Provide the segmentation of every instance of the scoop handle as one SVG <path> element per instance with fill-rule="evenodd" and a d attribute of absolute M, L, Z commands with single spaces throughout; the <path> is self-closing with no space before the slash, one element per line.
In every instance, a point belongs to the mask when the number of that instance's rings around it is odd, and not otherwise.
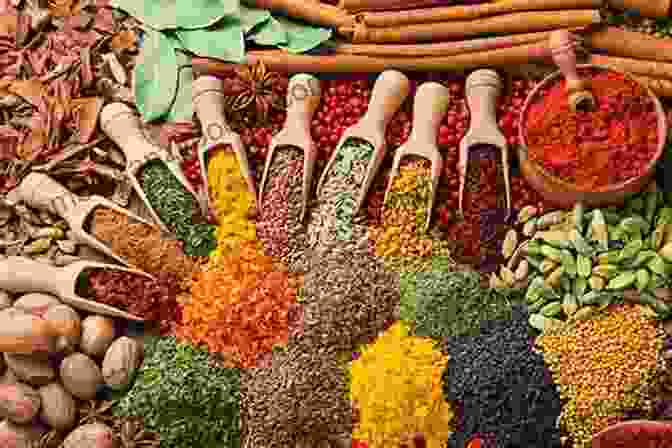
<path fill-rule="evenodd" d="M 161 158 L 162 150 L 150 142 L 143 131 L 139 114 L 124 103 L 117 102 L 106 105 L 101 111 L 100 118 L 100 126 L 103 131 L 124 153 L 129 167 L 139 162 L 141 163 L 152 158 Z"/>
<path fill-rule="evenodd" d="M 225 134 L 233 132 L 225 119 L 224 94 L 224 87 L 223 83 L 220 79 L 213 76 L 202 76 L 195 80 L 192 87 L 193 108 L 200 122 L 206 145 L 216 142 Z"/>
<path fill-rule="evenodd" d="M 568 99 L 571 107 L 574 111 L 583 106 L 590 106 L 595 101 L 589 91 L 589 83 L 585 80 L 580 78 L 577 71 L 577 59 L 575 49 L 576 44 L 570 32 L 566 30 L 559 30 L 552 33 L 549 38 L 549 46 L 551 50 L 553 59 L 566 80 L 566 89 L 568 93 Z"/>
<path fill-rule="evenodd" d="M 14 293 L 31 292 L 39 292 L 59 295 L 58 286 L 62 273 L 60 269 L 47 264 L 32 260 L 26 257 L 10 256 L 0 261 L 0 289 Z"/>
<path fill-rule="evenodd" d="M 470 114 L 470 131 L 477 134 L 486 134 L 483 136 L 489 136 L 495 129 L 498 132 L 496 113 L 497 100 L 502 90 L 502 81 L 498 74 L 492 70 L 485 69 L 478 70 L 470 74 L 466 81 L 465 93 Z"/>
<path fill-rule="evenodd" d="M 45 174 L 34 172 L 26 176 L 19 185 L 7 195 L 8 201 L 14 203 L 23 202 L 28 205 L 39 210 L 44 210 L 68 220 L 73 211 L 81 200 L 79 197 L 71 192 L 65 187 L 52 178 Z"/>
<path fill-rule="evenodd" d="M 415 95 L 413 109 L 413 125 L 409 141 L 427 145 L 436 146 L 439 126 L 448 109 L 450 102 L 450 92 L 448 88 L 439 83 L 433 82 L 429 82 L 421 84 Z"/>
<path fill-rule="evenodd" d="M 374 85 L 367 111 L 361 121 L 373 123 L 384 134 L 386 127 L 408 95 L 410 90 L 410 84 L 409 80 L 403 73 L 393 70 L 389 70 L 382 73 L 377 79 Z"/>
<path fill-rule="evenodd" d="M 319 105 L 321 96 L 321 89 L 319 80 L 313 76 L 305 73 L 301 73 L 293 76 L 289 81 L 286 100 L 287 108 L 286 118 L 284 128 L 291 129 L 295 126 L 310 138 L 310 126 L 313 115 Z"/>

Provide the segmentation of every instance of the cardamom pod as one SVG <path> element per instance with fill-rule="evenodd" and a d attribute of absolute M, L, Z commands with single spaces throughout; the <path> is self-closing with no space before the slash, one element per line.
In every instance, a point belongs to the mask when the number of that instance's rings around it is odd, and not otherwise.
<path fill-rule="evenodd" d="M 578 253 L 576 262 L 577 268 L 577 272 L 579 276 L 585 278 L 590 277 L 592 270 L 592 263 L 590 258 Z"/>
<path fill-rule="evenodd" d="M 566 217 L 566 213 L 563 211 L 558 210 L 558 211 L 549 212 L 541 216 L 537 221 L 537 227 L 540 229 L 545 229 L 551 226 L 560 224 L 564 221 Z"/>
<path fill-rule="evenodd" d="M 504 258 L 508 260 L 513 254 L 518 244 L 518 237 L 517 233 L 514 229 L 510 229 L 507 233 L 503 242 L 502 251 Z"/>
<path fill-rule="evenodd" d="M 529 271 L 529 262 L 526 260 L 522 260 L 519 264 L 517 268 L 514 273 L 514 277 L 516 281 L 522 281 L 526 279 L 528 275 Z"/>
<path fill-rule="evenodd" d="M 562 303 L 557 301 L 553 302 L 544 305 L 540 311 L 542 315 L 549 318 L 554 317 L 559 314 L 562 310 Z"/>
<path fill-rule="evenodd" d="M 505 266 L 501 266 L 500 271 L 500 275 L 506 286 L 511 287 L 515 282 L 515 276 L 513 272 L 507 267 Z"/>
<path fill-rule="evenodd" d="M 664 258 L 666 262 L 672 262 L 672 243 L 668 244 L 667 244 L 661 248 L 658 252 L 658 254 Z"/>
<path fill-rule="evenodd" d="M 549 274 L 545 281 L 545 286 L 551 288 L 557 287 L 560 283 L 564 270 L 562 266 L 559 266 Z"/>
<path fill-rule="evenodd" d="M 588 283 L 591 289 L 596 290 L 601 290 L 605 288 L 606 284 L 606 283 L 605 279 L 599 276 L 595 275 L 593 275 L 588 279 Z"/>
<path fill-rule="evenodd" d="M 540 266 L 540 271 L 544 274 L 548 273 L 556 268 L 558 264 L 557 262 L 549 258 L 545 258 L 542 262 Z"/>
<path fill-rule="evenodd" d="M 608 286 L 607 284 L 607 289 L 618 289 L 616 290 L 624 289 L 632 285 L 636 280 L 636 274 L 631 271 L 626 271 L 628 272 L 623 272 L 618 275 L 609 281 Z"/>
<path fill-rule="evenodd" d="M 624 248 L 620 251 L 619 258 L 618 262 L 622 262 L 629 259 L 635 257 L 642 250 L 644 246 L 644 242 L 640 239 L 636 239 L 631 241 L 626 244 Z"/>
<path fill-rule="evenodd" d="M 506 284 L 497 274 L 493 272 L 490 277 L 489 284 L 490 288 L 497 289 L 499 289 L 506 288 Z"/>
<path fill-rule="evenodd" d="M 559 250 L 553 247 L 547 245 L 543 245 L 541 249 L 542 253 L 545 257 L 550 259 L 558 263 L 562 262 L 562 252 Z"/>
<path fill-rule="evenodd" d="M 584 306 L 575 313 L 572 317 L 573 320 L 584 320 L 588 319 L 594 315 L 597 311 L 597 307 L 591 306 Z"/>
<path fill-rule="evenodd" d="M 650 280 L 650 275 L 648 269 L 642 268 L 637 270 L 636 275 L 636 287 L 640 292 L 647 288 Z"/>
<path fill-rule="evenodd" d="M 562 309 L 567 316 L 572 316 L 578 310 L 579 306 L 577 301 L 573 294 L 566 293 L 562 305 Z"/>
<path fill-rule="evenodd" d="M 599 208 L 593 211 L 593 217 L 591 223 L 592 235 L 592 239 L 598 243 L 602 250 L 607 250 L 609 238 L 607 224 L 603 215 Z"/>
<path fill-rule="evenodd" d="M 43 238 L 34 241 L 24 248 L 23 250 L 26 255 L 33 255 L 42 253 L 47 252 L 50 247 L 52 242 L 50 238 Z"/>
<path fill-rule="evenodd" d="M 536 206 L 529 205 L 522 208 L 518 214 L 517 221 L 518 224 L 525 224 L 529 220 L 537 215 L 539 210 Z"/>
<path fill-rule="evenodd" d="M 611 264 L 601 264 L 594 267 L 592 273 L 601 277 L 607 280 L 619 274 L 620 270 L 619 266 Z"/>
<path fill-rule="evenodd" d="M 525 222 L 525 223 L 522 230 L 523 235 L 527 237 L 532 238 L 535 234 L 537 230 L 537 224 L 535 219 L 530 219 L 529 221 Z"/>

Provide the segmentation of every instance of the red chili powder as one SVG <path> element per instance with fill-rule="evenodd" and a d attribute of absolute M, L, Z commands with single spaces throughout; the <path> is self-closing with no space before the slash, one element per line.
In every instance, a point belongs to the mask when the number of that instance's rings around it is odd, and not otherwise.
<path fill-rule="evenodd" d="M 121 310 L 138 316 L 150 321 L 159 322 L 162 333 L 167 332 L 178 318 L 178 307 L 176 298 L 179 291 L 179 285 L 176 277 L 173 273 L 163 272 L 155 275 L 156 280 L 148 279 L 136 274 L 121 271 L 95 270 L 88 275 L 88 285 L 96 301 L 115 307 Z"/>
<path fill-rule="evenodd" d="M 621 182 L 644 174 L 657 149 L 658 137 L 658 121 L 654 102 L 639 84 L 616 72 L 584 69 L 578 74 L 585 79 L 590 79 L 590 89 L 596 101 L 596 110 L 574 112 L 570 110 L 564 79 L 541 92 L 539 101 L 531 105 L 526 117 L 528 154 L 530 159 L 540 165 L 551 174 L 573 183 L 579 190 L 587 191 Z"/>

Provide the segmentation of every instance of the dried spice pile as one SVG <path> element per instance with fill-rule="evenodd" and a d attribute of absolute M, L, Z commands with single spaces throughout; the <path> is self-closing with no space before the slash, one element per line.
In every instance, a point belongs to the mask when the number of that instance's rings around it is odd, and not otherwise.
<path fill-rule="evenodd" d="M 352 417 L 344 368 L 339 358 L 339 352 L 330 346 L 316 346 L 311 344 L 297 343 L 289 346 L 287 350 L 274 352 L 270 367 L 246 369 L 241 373 L 241 399 L 245 446 L 249 448 L 285 448 L 296 445 L 301 439 L 324 436 L 339 437 L 352 432 Z M 308 446 L 316 446 L 314 441 Z"/>
<path fill-rule="evenodd" d="M 199 208 L 195 199 L 184 187 L 165 164 L 159 161 L 150 161 L 141 172 L 141 184 L 149 202 L 167 226 L 176 234 L 177 238 L 184 242 L 184 253 L 191 256 L 206 256 L 216 247 L 215 232 L 215 227 L 209 224 L 196 222 L 198 218 Z"/>
<path fill-rule="evenodd" d="M 561 409 L 560 395 L 545 364 L 542 354 L 533 351 L 528 332 L 527 314 L 523 306 L 514 306 L 511 317 L 501 320 L 481 321 L 480 335 L 449 338 L 444 346 L 450 361 L 443 377 L 445 399 L 455 403 L 458 408 L 457 430 L 450 436 L 448 448 L 462 448 L 475 435 L 484 441 L 482 446 L 490 448 L 539 447 L 560 448 L 560 433 L 556 425 Z"/>
<path fill-rule="evenodd" d="M 218 225 L 217 232 L 217 249 L 210 255 L 215 259 L 225 253 L 241 241 L 253 241 L 256 237 L 255 224 L 250 219 L 256 206 L 256 198 L 249 192 L 245 179 L 242 175 L 237 158 L 233 152 L 222 148 L 209 155 L 207 164 L 209 194 L 214 206 Z"/>
<path fill-rule="evenodd" d="M 450 405 L 444 401 L 441 386 L 441 377 L 448 361 L 435 346 L 435 340 L 411 336 L 406 324 L 400 322 L 395 324 L 378 337 L 373 344 L 364 348 L 360 356 L 350 364 L 350 398 L 357 408 L 359 418 L 352 437 L 366 442 L 370 448 L 381 448 L 409 444 L 416 434 L 422 434 L 429 448 L 443 448 L 448 440 L 453 412 Z"/>
<path fill-rule="evenodd" d="M 197 270 L 197 265 L 193 259 L 184 255 L 180 242 L 162 237 L 160 229 L 140 222 L 132 222 L 128 216 L 111 209 L 101 207 L 95 210 L 91 224 L 92 235 L 109 246 L 114 252 L 129 261 L 130 265 L 149 273 L 174 273 L 178 279 L 182 290 L 187 291 L 191 283 L 192 274 Z"/>
<path fill-rule="evenodd" d="M 555 84 L 546 91 L 543 98 L 532 105 L 526 118 L 528 149 L 529 158 L 537 163 L 554 175 L 576 184 L 579 190 L 588 191 L 621 182 L 644 173 L 657 148 L 658 138 L 658 121 L 653 101 L 642 87 L 634 81 L 614 72 L 583 70 L 581 76 L 591 80 L 591 89 L 599 109 L 586 112 L 582 111 L 572 112 L 569 106 L 564 81 Z"/>
<path fill-rule="evenodd" d="M 176 298 L 179 291 L 179 285 L 174 274 L 167 272 L 160 272 L 155 274 L 156 281 L 135 274 L 121 271 L 114 271 L 95 269 L 85 275 L 80 284 L 84 291 L 80 296 L 85 297 L 92 295 L 96 301 L 112 306 L 150 321 L 158 322 L 163 332 L 171 330 L 179 316 Z"/>
<path fill-rule="evenodd" d="M 662 333 L 656 322 L 645 315 L 637 304 L 612 305 L 601 314 L 587 320 L 581 320 L 548 332 L 538 338 L 537 345 L 542 349 L 563 397 L 569 402 L 563 407 L 560 423 L 571 436 L 576 447 L 581 448 L 591 446 L 591 437 L 608 426 L 623 420 L 625 411 L 633 409 L 647 409 L 651 404 L 647 385 L 655 374 L 663 341 Z"/>
<path fill-rule="evenodd" d="M 179 342 L 173 337 L 156 337 L 145 340 L 145 357 L 132 387 L 126 395 L 116 402 L 112 412 L 117 416 L 143 416 L 146 429 L 160 433 L 162 448 L 213 447 L 240 448 L 240 370 L 218 366 L 207 352 Z"/>
<path fill-rule="evenodd" d="M 525 291 L 507 290 L 496 290 L 482 287 L 481 278 L 478 272 L 436 272 L 417 272 L 415 288 L 416 305 L 415 316 L 415 331 L 417 335 L 439 339 L 467 335 L 477 335 L 480 331 L 480 323 L 485 320 L 505 320 L 511 318 L 511 305 L 516 302 L 521 301 Z"/>
<path fill-rule="evenodd" d="M 431 179 L 428 161 L 423 160 L 402 164 L 399 171 L 399 175 L 394 178 L 390 189 L 380 225 L 369 227 L 369 234 L 375 249 L 376 256 L 382 257 L 387 268 L 399 271 L 425 271 L 431 269 L 433 257 L 450 258 L 449 242 L 431 238 L 425 230 L 427 218 L 427 211 L 431 195 Z"/>
<path fill-rule="evenodd" d="M 305 249 L 305 228 L 301 221 L 302 194 L 303 188 L 303 155 L 300 149 L 292 147 L 284 147 L 276 150 L 268 173 L 266 190 L 263 194 L 263 202 L 260 216 L 257 222 L 257 236 L 263 242 L 266 253 L 280 260 L 289 267 L 289 271 L 295 271 L 299 265 Z"/>
<path fill-rule="evenodd" d="M 236 250 L 219 258 L 216 264 L 211 264 L 209 271 L 195 274 L 191 290 L 192 298 L 183 306 L 182 319 L 176 331 L 178 336 L 198 345 L 205 344 L 210 351 L 232 355 L 241 367 L 253 367 L 277 345 L 286 343 L 290 333 L 290 324 L 297 325 L 301 315 L 296 304 L 296 289 L 300 284 L 285 272 L 279 271 L 271 258 L 263 254 L 258 242 L 241 242 Z"/>

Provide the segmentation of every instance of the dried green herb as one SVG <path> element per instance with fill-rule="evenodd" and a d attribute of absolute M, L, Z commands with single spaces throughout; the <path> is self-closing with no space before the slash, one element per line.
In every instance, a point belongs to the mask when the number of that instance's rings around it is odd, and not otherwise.
<path fill-rule="evenodd" d="M 511 319 L 511 303 L 522 303 L 524 290 L 498 290 L 482 287 L 479 272 L 461 272 L 422 272 L 417 274 L 416 287 L 417 308 L 416 315 L 416 334 L 420 336 L 426 336 L 443 339 L 453 336 L 475 336 L 480 334 L 481 323 L 487 321 Z"/>
<path fill-rule="evenodd" d="M 140 416 L 144 418 L 145 428 L 160 433 L 162 448 L 227 447 L 236 448 L 240 447 L 240 370 L 217 367 L 207 352 L 184 343 L 179 342 L 173 337 L 151 337 L 145 341 L 145 359 L 129 392 L 114 403 L 113 414 L 119 416 Z"/>
<path fill-rule="evenodd" d="M 193 197 L 184 187 L 163 162 L 159 161 L 150 161 L 143 170 L 141 177 L 141 183 L 148 200 L 157 213 L 169 228 L 174 231 L 178 239 L 184 242 L 184 253 L 191 256 L 208 256 L 210 252 L 216 248 L 215 226 L 204 223 L 194 223 L 198 207 Z"/>

